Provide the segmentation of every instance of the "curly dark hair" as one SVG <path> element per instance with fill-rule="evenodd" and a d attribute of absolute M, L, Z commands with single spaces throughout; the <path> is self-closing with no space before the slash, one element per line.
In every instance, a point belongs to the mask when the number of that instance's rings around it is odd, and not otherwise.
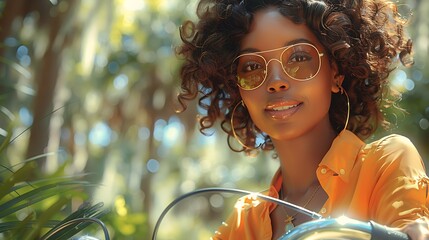
<path fill-rule="evenodd" d="M 181 26 L 180 33 L 183 43 L 177 50 L 178 54 L 184 57 L 184 62 L 181 68 L 182 91 L 177 98 L 186 110 L 186 101 L 193 100 L 199 96 L 199 106 L 208 112 L 199 120 L 201 133 L 212 127 L 217 119 L 221 119 L 221 127 L 228 135 L 228 144 L 233 151 L 252 151 L 248 148 L 234 149 L 230 143 L 233 127 L 246 146 L 259 147 L 265 150 L 273 148 L 271 139 L 254 125 L 245 107 L 237 107 L 234 116 L 233 126 L 231 126 L 231 116 L 234 108 L 241 100 L 235 75 L 231 68 L 232 61 L 239 54 L 241 41 L 248 32 L 255 12 L 269 6 L 275 6 L 281 14 L 298 24 L 306 24 L 313 32 L 328 52 L 330 61 L 336 61 L 340 74 L 344 76 L 343 87 L 348 94 L 350 101 L 350 119 L 347 128 L 363 139 L 371 135 L 379 125 L 384 126 L 390 125 L 383 115 L 383 109 L 393 106 L 401 96 L 390 89 L 387 78 L 399 60 L 406 66 L 412 64 L 412 42 L 403 31 L 407 21 L 399 15 L 395 4 L 382 0 L 327 0 L 321 1 L 306 0 L 200 0 L 197 10 L 198 22 L 187 21 Z M 347 112 L 347 99 L 340 94 L 333 94 L 329 113 L 332 126 L 338 133 L 344 128 Z M 262 136 L 262 142 L 257 140 L 257 136 Z"/>

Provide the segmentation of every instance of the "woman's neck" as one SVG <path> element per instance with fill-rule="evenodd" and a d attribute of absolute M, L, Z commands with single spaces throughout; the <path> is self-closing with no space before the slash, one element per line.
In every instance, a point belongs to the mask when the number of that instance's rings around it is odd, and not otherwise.
<path fill-rule="evenodd" d="M 289 196 L 298 196 L 302 195 L 313 185 L 318 184 L 316 173 L 318 165 L 329 149 L 336 135 L 335 131 L 330 127 L 317 128 L 298 138 L 289 140 L 277 140 L 273 139 L 273 143 L 278 153 L 283 180 L 282 190 Z"/>

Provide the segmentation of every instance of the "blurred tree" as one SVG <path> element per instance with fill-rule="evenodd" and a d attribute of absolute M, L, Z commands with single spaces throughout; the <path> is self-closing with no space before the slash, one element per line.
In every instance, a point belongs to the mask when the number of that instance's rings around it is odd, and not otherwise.
<path fill-rule="evenodd" d="M 427 143 L 429 142 L 429 95 L 426 93 L 429 92 L 429 65 L 428 61 L 429 53 L 429 19 L 423 16 L 429 11 L 429 1 L 416 0 L 415 4 L 412 8 L 414 12 L 410 25 L 411 27 L 410 31 L 413 37 L 415 50 L 416 60 L 415 68 L 408 70 L 409 78 L 412 82 L 407 81 L 412 85 L 413 82 L 415 87 L 404 96 L 404 102 L 406 102 L 411 121 L 402 121 L 406 124 L 401 128 L 402 132 L 406 132 L 413 127 L 413 139 L 422 155 L 426 163 L 429 163 L 429 148 Z"/>
<path fill-rule="evenodd" d="M 106 221 L 118 239 L 148 239 L 154 222 L 162 210 L 174 197 L 197 188 L 212 186 L 226 186 L 258 191 L 266 187 L 276 166 L 276 161 L 271 161 L 270 153 L 260 155 L 256 158 L 247 158 L 228 149 L 225 136 L 216 126 L 211 137 L 202 136 L 196 129 L 196 116 L 202 112 L 195 102 L 190 103 L 185 113 L 176 114 L 176 95 L 179 90 L 178 68 L 181 60 L 175 56 L 174 48 L 179 44 L 178 26 L 186 19 L 195 19 L 195 0 L 186 3 L 179 0 L 100 0 L 86 1 L 64 0 L 13 0 L 0 2 L 1 15 L 0 20 L 0 63 L 7 63 L 0 66 L 0 104 L 2 115 L 16 115 L 14 126 L 15 136 L 30 126 L 30 133 L 21 134 L 9 150 L 8 162 L 12 165 L 27 157 L 46 153 L 57 153 L 46 156 L 45 171 L 54 172 L 65 161 L 71 161 L 65 172 L 69 174 L 90 173 L 91 182 L 100 183 L 100 187 L 91 194 L 96 201 L 103 201 L 114 210 Z M 422 17 L 429 9 L 429 1 L 404 1 L 404 9 L 413 9 L 409 30 L 415 42 L 416 65 L 409 69 L 396 69 L 391 76 L 392 83 L 403 93 L 403 106 L 410 114 L 397 116 L 397 128 L 392 130 L 410 137 L 417 146 L 424 159 L 428 162 L 429 101 L 427 93 L 429 89 L 429 68 L 427 64 L 429 35 L 429 19 Z M 175 217 L 190 209 L 202 212 L 203 223 L 210 221 L 216 226 L 229 211 L 227 205 L 218 195 L 208 195 L 172 212 Z M 190 225 L 188 221 L 174 221 L 162 229 L 167 233 L 185 229 L 177 226 Z M 0 118 L 0 135 L 5 131 L 7 122 Z"/>
<path fill-rule="evenodd" d="M 27 47 L 37 52 L 37 54 L 31 54 L 34 72 L 34 76 L 33 87 L 36 93 L 32 106 L 33 120 L 31 132 L 26 155 L 28 157 L 33 157 L 45 153 L 48 144 L 50 133 L 59 131 L 50 128 L 50 119 L 53 112 L 54 93 L 59 79 L 61 79 L 59 75 L 61 69 L 62 57 L 62 53 L 71 40 L 73 34 L 72 27 L 73 15 L 80 1 L 60 1 L 56 6 L 48 1 L 31 1 L 19 0 L 17 1 L 5 1 L 4 14 L 3 13 L 0 20 L 1 26 L 6 26 L 1 30 L 0 40 L 4 41 L 7 37 L 18 37 L 19 33 L 23 27 L 26 18 L 32 18 L 35 30 L 36 29 Z M 41 159 L 37 162 L 42 169 L 45 161 Z M 15 27 L 13 30 L 11 26 Z"/>

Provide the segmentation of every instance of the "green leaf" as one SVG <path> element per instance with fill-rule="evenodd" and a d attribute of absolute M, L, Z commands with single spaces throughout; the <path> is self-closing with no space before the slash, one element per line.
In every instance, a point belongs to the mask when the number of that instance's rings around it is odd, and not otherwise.
<path fill-rule="evenodd" d="M 13 186 L 17 183 L 21 182 L 26 181 L 33 171 L 35 171 L 36 166 L 35 166 L 34 162 L 31 162 L 26 164 L 22 167 L 12 174 L 12 176 L 6 178 L 0 185 L 0 199 L 1 199 L 8 194 Z"/>
<path fill-rule="evenodd" d="M 20 225 L 22 225 L 23 221 L 7 221 L 9 222 L 4 222 L 0 223 L 0 233 L 6 232 L 8 231 L 12 231 L 17 229 L 21 229 Z M 30 229 L 33 228 L 34 225 L 37 224 L 38 220 L 29 220 L 31 221 L 26 221 L 23 225 L 24 230 L 26 228 Z M 60 221 L 58 220 L 48 220 L 44 225 L 45 226 L 43 227 L 52 228 L 59 224 Z"/>
<path fill-rule="evenodd" d="M 38 221 L 32 229 L 32 231 L 22 240 L 29 240 L 36 239 L 36 238 L 40 232 L 46 222 L 58 212 L 59 212 L 64 205 L 66 205 L 69 200 L 69 199 L 63 197 L 58 200 L 51 206 L 38 217 Z"/>
<path fill-rule="evenodd" d="M 99 219 L 109 212 L 106 210 L 102 210 L 103 204 L 99 203 L 92 206 L 87 204 L 83 206 L 62 221 L 55 227 L 45 234 L 42 238 L 42 240 L 46 240 L 49 236 L 49 240 L 62 239 L 68 239 L 75 235 L 90 224 L 93 223 L 84 220 L 91 218 Z M 77 223 L 73 223 L 69 225 L 67 224 L 74 220 L 78 220 Z"/>
<path fill-rule="evenodd" d="M 71 190 L 81 188 L 83 184 L 87 184 L 87 182 L 77 181 L 71 182 L 63 182 L 51 184 L 39 187 L 26 193 L 20 195 L 0 205 L 0 219 L 8 215 L 16 212 L 35 203 L 42 201 L 48 198 L 53 196 L 60 195 Z"/>

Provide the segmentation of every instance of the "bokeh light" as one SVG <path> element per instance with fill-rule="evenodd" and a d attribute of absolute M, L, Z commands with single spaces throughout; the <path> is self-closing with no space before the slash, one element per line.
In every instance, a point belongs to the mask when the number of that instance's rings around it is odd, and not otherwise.
<path fill-rule="evenodd" d="M 105 123 L 103 122 L 99 122 L 90 130 L 89 135 L 89 140 L 92 144 L 103 147 L 107 147 L 110 143 L 112 139 L 112 131 L 110 127 Z"/>

